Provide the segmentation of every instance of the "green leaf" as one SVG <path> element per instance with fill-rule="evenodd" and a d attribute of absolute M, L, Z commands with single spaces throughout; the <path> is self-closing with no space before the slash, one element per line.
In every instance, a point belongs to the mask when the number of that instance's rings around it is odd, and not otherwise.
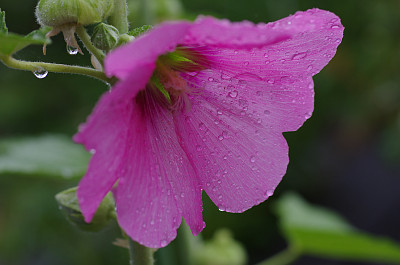
<path fill-rule="evenodd" d="M 279 201 L 277 207 L 277 211 L 280 218 L 280 225 L 290 244 L 294 248 L 304 254 L 328 258 L 362 261 L 381 262 L 400 264 L 400 244 L 387 238 L 371 235 L 355 228 L 349 224 L 341 217 L 332 211 L 322 208 L 310 205 L 297 195 L 293 194 L 286 194 Z"/>
<path fill-rule="evenodd" d="M 8 56 L 32 44 L 39 44 L 37 45 L 49 44 L 51 43 L 50 39 L 46 38 L 46 33 L 52 29 L 49 27 L 44 27 L 34 31 L 25 36 L 20 35 L 12 33 L 0 32 L 0 55 L 4 55 Z"/>
<path fill-rule="evenodd" d="M 1 11 L 1 7 L 0 10 L 0 34 L 7 34 L 8 32 L 8 31 L 5 20 L 5 11 Z"/>
<path fill-rule="evenodd" d="M 58 177 L 66 179 L 79 178 L 84 175 L 91 155 L 85 151 L 82 146 L 73 143 L 70 138 L 63 136 L 52 136 L 48 135 L 34 138 L 6 139 L 0 141 L 0 174 L 13 174 L 52 177 Z"/>
<path fill-rule="evenodd" d="M 128 32 L 127 34 L 134 37 L 137 37 L 150 30 L 153 28 L 151 25 L 143 25 L 143 26 L 136 28 Z"/>

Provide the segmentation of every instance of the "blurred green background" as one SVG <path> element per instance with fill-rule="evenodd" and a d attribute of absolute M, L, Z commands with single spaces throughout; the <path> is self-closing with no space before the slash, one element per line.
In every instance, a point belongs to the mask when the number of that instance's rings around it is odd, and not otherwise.
<path fill-rule="evenodd" d="M 175 6 L 166 12 L 159 8 L 154 14 L 142 16 L 135 12 L 141 7 L 134 1 L 130 2 L 132 26 L 138 25 L 141 21 L 172 17 L 194 18 L 197 14 L 208 14 L 235 21 L 248 20 L 256 22 L 265 22 L 277 20 L 297 11 L 316 7 L 332 11 L 340 17 L 345 28 L 344 38 L 337 54 L 326 68 L 315 77 L 315 110 L 313 116 L 299 131 L 284 134 L 289 143 L 291 161 L 286 175 L 271 199 L 242 214 L 230 214 L 221 212 L 205 197 L 204 218 L 208 227 L 201 233 L 204 238 L 210 238 L 217 229 L 225 227 L 231 229 L 235 238 L 244 244 L 249 256 L 249 264 L 253 264 L 283 249 L 286 244 L 277 226 L 276 218 L 271 207 L 281 194 L 289 190 L 295 190 L 311 202 L 326 206 L 340 213 L 356 227 L 377 235 L 387 236 L 400 242 L 400 63 L 400 0 L 379 1 L 369 0 L 362 1 L 266 0 L 183 0 L 181 10 Z M 11 174 L 0 176 L 0 265 L 69 264 L 129 264 L 127 251 L 111 244 L 120 234 L 116 225 L 111 225 L 100 234 L 82 233 L 68 223 L 59 211 L 54 196 L 57 192 L 76 185 L 78 180 L 62 180 Z M 90 112 L 99 97 L 108 88 L 102 83 L 93 79 L 71 75 L 50 74 L 45 79 L 39 80 L 30 72 L 11 70 L 0 64 L 0 139 L 47 134 L 61 134 L 72 136 Z M 6 14 L 7 26 L 11 32 L 26 34 L 38 27 L 34 15 L 35 1 L 21 1 L 1 0 L 0 7 Z M 59 34 L 48 47 L 46 58 L 42 55 L 40 46 L 33 46 L 17 53 L 15 57 L 22 59 L 86 65 L 90 65 L 89 56 L 71 56 L 67 54 L 62 38 Z M 330 261 L 304 256 L 294 264 L 366 264 L 356 262 Z"/>

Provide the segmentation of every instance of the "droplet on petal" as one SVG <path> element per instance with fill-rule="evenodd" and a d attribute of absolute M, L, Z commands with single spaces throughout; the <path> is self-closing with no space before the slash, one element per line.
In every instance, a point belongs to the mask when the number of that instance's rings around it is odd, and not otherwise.
<path fill-rule="evenodd" d="M 234 98 L 236 98 L 238 94 L 238 91 L 236 90 L 229 92 L 228 96 L 229 94 L 229 97 Z"/>
<path fill-rule="evenodd" d="M 307 56 L 307 52 L 300 52 L 302 53 L 298 53 L 292 56 L 292 60 L 299 60 L 305 58 Z"/>

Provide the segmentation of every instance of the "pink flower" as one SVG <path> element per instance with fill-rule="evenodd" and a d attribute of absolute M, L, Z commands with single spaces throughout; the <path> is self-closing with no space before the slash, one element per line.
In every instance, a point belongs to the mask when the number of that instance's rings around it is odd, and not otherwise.
<path fill-rule="evenodd" d="M 233 23 L 208 17 L 201 17 L 193 23 L 180 21 L 164 23 L 132 42 L 111 52 L 106 58 L 105 67 L 108 76 L 116 76 L 121 81 L 109 92 L 104 94 L 88 119 L 74 139 L 90 150 L 95 151 L 86 174 L 79 185 L 78 196 L 86 221 L 90 221 L 103 197 L 114 187 L 119 224 L 132 239 L 146 246 L 156 248 L 165 246 L 176 237 L 176 232 L 183 216 L 195 236 L 205 227 L 202 217 L 202 189 L 206 192 L 213 202 L 222 210 L 235 213 L 242 212 L 262 202 L 272 195 L 286 171 L 288 160 L 288 146 L 281 132 L 297 130 L 312 114 L 314 96 L 312 76 L 320 71 L 334 55 L 343 35 L 343 28 L 338 17 L 327 11 L 312 9 L 283 19 L 273 23 L 255 25 L 250 22 Z"/>

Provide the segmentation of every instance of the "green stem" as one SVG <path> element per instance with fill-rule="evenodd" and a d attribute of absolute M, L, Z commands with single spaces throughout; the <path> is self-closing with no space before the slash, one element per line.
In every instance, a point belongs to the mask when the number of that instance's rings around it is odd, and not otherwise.
<path fill-rule="evenodd" d="M 113 83 L 113 79 L 107 78 L 103 72 L 90 68 L 85 67 L 68 65 L 48 63 L 42 62 L 33 62 L 17 60 L 10 56 L 0 55 L 0 60 L 7 66 L 11 68 L 22 70 L 33 71 L 31 72 L 42 70 L 58 73 L 66 73 L 84 75 L 93 77 L 103 81 L 107 83 Z"/>
<path fill-rule="evenodd" d="M 130 265 L 153 265 L 154 263 L 153 254 L 153 250 L 142 245 L 128 238 L 129 242 L 129 243 Z"/>
<path fill-rule="evenodd" d="M 118 29 L 120 34 L 123 34 L 128 32 L 129 30 L 129 26 L 127 8 L 127 1 L 125 0 L 114 0 L 114 8 L 113 12 L 109 18 L 108 21 L 109 23 Z"/>
<path fill-rule="evenodd" d="M 178 249 L 178 253 L 180 261 L 180 264 L 189 265 L 193 265 L 194 263 L 193 252 L 196 247 L 196 243 L 199 243 L 200 237 L 194 238 L 194 237 L 189 227 L 184 220 L 182 223 L 178 231 L 178 235 L 176 241 Z"/>
<path fill-rule="evenodd" d="M 103 65 L 104 58 L 105 56 L 103 52 L 95 47 L 92 43 L 91 40 L 91 38 L 85 29 L 84 26 L 81 25 L 76 28 L 76 32 L 79 37 L 85 46 L 88 51 L 94 55 L 99 62 Z"/>
<path fill-rule="evenodd" d="M 261 262 L 256 265 L 287 265 L 292 263 L 300 257 L 301 253 L 292 248 L 289 248 L 285 250 Z"/>

